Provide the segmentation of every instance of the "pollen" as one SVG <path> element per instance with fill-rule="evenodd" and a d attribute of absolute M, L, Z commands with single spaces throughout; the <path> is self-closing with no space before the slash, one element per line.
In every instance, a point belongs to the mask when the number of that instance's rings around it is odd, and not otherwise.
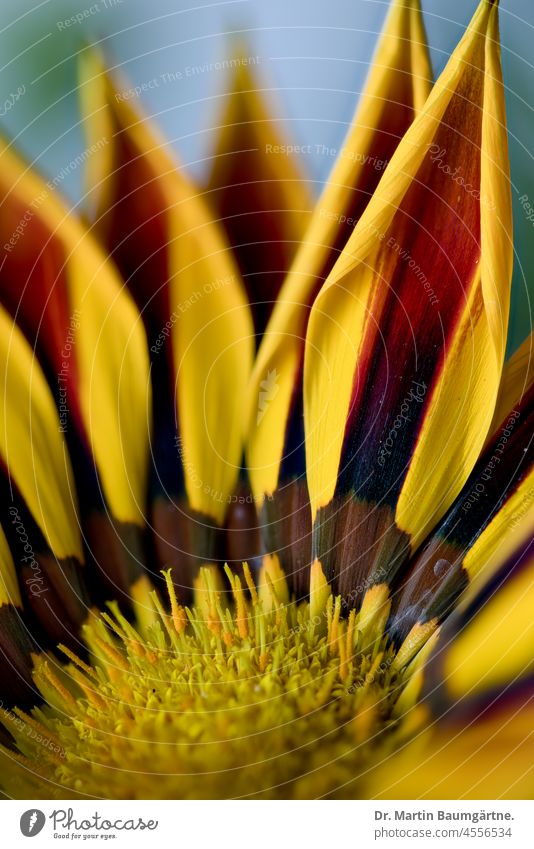
<path fill-rule="evenodd" d="M 256 583 L 247 564 L 239 574 L 226 568 L 228 583 L 225 587 L 213 567 L 202 568 L 196 584 L 194 605 L 187 609 L 178 604 L 169 571 L 164 573 L 166 597 L 162 599 L 146 580 L 135 594 L 135 620 L 129 621 L 114 602 L 101 616 L 93 613 L 83 629 L 87 660 L 60 646 L 63 658 L 36 657 L 34 679 L 44 702 L 29 715 L 3 709 L 0 716 L 12 739 L 0 751 L 4 792 L 17 798 L 100 798 L 123 799 L 172 798 L 354 798 L 377 755 L 390 753 L 414 726 L 414 707 L 420 691 L 417 658 L 402 668 L 396 650 L 383 631 L 384 620 L 374 594 L 362 613 L 341 614 L 343 603 L 328 592 L 316 593 L 311 603 L 291 601 L 283 570 L 268 557 Z"/>

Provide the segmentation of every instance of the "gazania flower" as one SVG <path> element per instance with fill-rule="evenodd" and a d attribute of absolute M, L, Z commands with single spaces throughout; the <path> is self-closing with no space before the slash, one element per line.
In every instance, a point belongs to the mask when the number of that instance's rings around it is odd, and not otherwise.
<path fill-rule="evenodd" d="M 328 184 L 312 212 L 305 179 L 287 156 L 288 145 L 247 70 L 240 68 L 228 97 L 214 167 L 205 192 L 194 186 L 137 107 L 132 88 L 91 48 L 81 52 L 80 93 L 87 139 L 87 205 L 83 220 L 64 208 L 53 181 L 45 182 L 4 141 L 0 153 L 1 210 L 0 333 L 2 498 L 0 504 L 1 787 L 15 798 L 529 797 L 533 789 L 528 741 L 533 719 L 532 532 L 534 521 L 532 338 L 505 362 L 513 250 L 504 102 L 499 55 L 497 2 L 483 0 L 438 81 L 432 85 L 419 0 L 394 0 L 361 101 Z"/>

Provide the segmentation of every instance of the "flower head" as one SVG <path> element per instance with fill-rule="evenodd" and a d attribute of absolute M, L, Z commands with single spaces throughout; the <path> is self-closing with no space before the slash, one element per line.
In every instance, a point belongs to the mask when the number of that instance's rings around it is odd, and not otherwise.
<path fill-rule="evenodd" d="M 291 147 L 254 84 L 248 62 L 239 64 L 216 146 L 216 160 L 205 193 L 178 167 L 167 145 L 125 93 L 130 90 L 92 47 L 82 51 L 79 91 L 91 156 L 87 169 L 87 212 L 83 222 L 5 142 L 0 152 L 4 261 L 0 266 L 0 368 L 4 398 L 0 413 L 0 666 L 2 790 L 16 798 L 294 798 L 383 796 L 526 796 L 530 794 L 528 735 L 532 722 L 533 359 L 531 338 L 505 363 L 512 255 L 510 192 L 496 2 L 484 0 L 433 88 L 419 0 L 394 0 L 358 109 L 326 188 L 312 213 L 304 176 L 286 154 Z"/>

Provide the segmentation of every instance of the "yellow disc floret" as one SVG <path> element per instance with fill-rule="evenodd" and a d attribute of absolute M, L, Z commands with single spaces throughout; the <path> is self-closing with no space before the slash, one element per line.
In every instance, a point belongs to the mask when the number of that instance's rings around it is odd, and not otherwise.
<path fill-rule="evenodd" d="M 239 575 L 227 570 L 229 590 L 212 566 L 201 569 L 192 609 L 182 607 L 176 599 L 170 573 L 164 573 L 170 605 L 162 603 L 156 591 L 138 588 L 134 596 L 136 618 L 128 622 L 114 602 L 100 617 L 93 614 L 83 630 L 89 664 L 64 647 L 67 665 L 51 657 L 36 658 L 34 678 L 46 704 L 28 714 L 3 708 L 0 717 L 15 741 L 0 750 L 5 793 L 20 798 L 301 798 L 357 796 L 359 782 L 379 750 L 390 751 L 412 723 L 418 688 L 405 686 L 415 678 L 410 667 L 398 670 L 394 648 L 383 634 L 384 616 L 376 615 L 363 625 L 357 613 L 344 611 L 342 600 L 326 592 L 312 594 L 312 603 L 290 601 L 287 584 L 278 565 L 267 559 L 256 587 L 247 564 Z"/>

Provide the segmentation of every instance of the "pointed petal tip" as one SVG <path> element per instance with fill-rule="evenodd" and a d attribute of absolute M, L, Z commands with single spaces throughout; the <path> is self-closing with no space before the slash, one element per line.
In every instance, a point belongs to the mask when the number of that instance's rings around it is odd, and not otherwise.
<path fill-rule="evenodd" d="M 426 622 L 418 622 L 412 628 L 396 654 L 392 669 L 395 671 L 399 671 L 409 663 L 414 658 L 436 631 L 439 623 L 437 619 L 433 619 Z"/>
<path fill-rule="evenodd" d="M 259 598 L 263 603 L 266 610 L 270 610 L 282 604 L 287 604 L 289 601 L 289 590 L 284 572 L 280 565 L 280 562 L 277 554 L 268 554 L 263 556 L 263 561 L 259 576 Z"/>
<path fill-rule="evenodd" d="M 498 52 L 489 21 L 496 21 L 487 4 L 480 6 L 470 30 L 463 37 L 424 106 L 399 145 L 365 211 L 313 306 L 308 329 L 304 373 L 308 480 L 314 520 L 336 493 L 356 491 L 370 501 L 387 498 L 394 508 L 395 524 L 409 535 L 413 552 L 456 497 L 477 459 L 490 424 L 491 409 L 499 384 L 509 303 L 512 252 L 509 225 L 509 188 L 504 107 Z M 411 373 L 425 389 L 421 396 L 413 399 L 399 389 L 405 386 L 414 334 L 417 340 L 417 364 Z M 468 397 L 470 406 L 448 433 L 442 463 L 435 463 L 437 440 L 443 440 L 443 423 L 453 407 L 461 411 Z M 410 326 L 404 329 L 395 316 L 399 300 L 404 300 Z M 499 203 L 499 220 L 479 200 L 485 196 Z M 422 285 L 429 295 L 428 304 L 417 295 L 417 309 L 407 303 Z M 457 190 L 469 181 L 480 187 L 480 198 Z M 382 353 L 376 327 L 389 338 L 387 356 Z M 429 257 L 438 244 L 448 263 L 441 273 L 439 256 Z M 388 280 L 389 292 L 376 285 L 377 276 Z M 394 347 L 397 343 L 401 366 L 396 373 Z M 457 141 L 471 138 L 475 144 L 460 146 Z M 443 224 L 446 215 L 452 216 L 450 229 Z M 415 218 L 419 226 L 418 233 L 408 223 Z M 442 339 L 444 325 L 449 342 L 444 347 Z M 437 234 L 431 246 L 427 235 L 433 231 Z M 461 288 L 452 294 L 461 276 Z M 405 409 L 410 422 L 401 420 Z M 422 319 L 414 332 L 417 314 Z M 464 182 L 453 179 L 460 172 Z"/>
<path fill-rule="evenodd" d="M 309 592 L 310 596 L 310 615 L 312 619 L 317 615 L 321 616 L 324 612 L 328 599 L 331 595 L 331 589 L 324 574 L 321 563 L 317 558 L 312 563 L 310 570 Z"/>

